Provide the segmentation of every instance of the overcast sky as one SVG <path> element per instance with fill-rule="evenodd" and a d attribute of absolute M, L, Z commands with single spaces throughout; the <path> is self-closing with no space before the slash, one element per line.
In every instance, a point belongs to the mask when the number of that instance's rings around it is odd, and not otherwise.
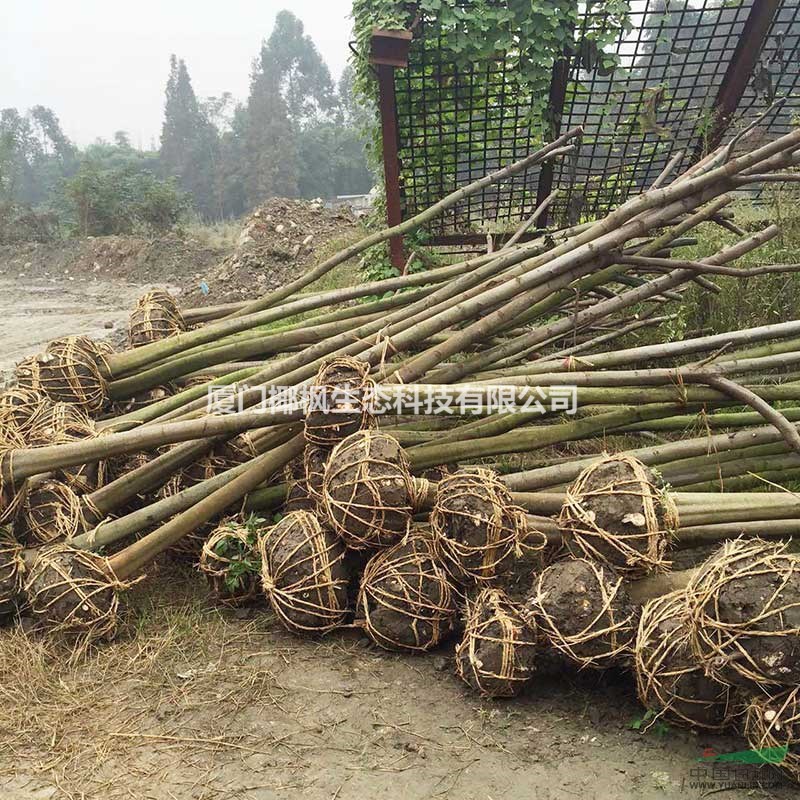
<path fill-rule="evenodd" d="M 38 103 L 53 108 L 68 136 L 83 146 L 99 137 L 110 139 L 116 130 L 128 130 L 133 145 L 147 147 L 160 136 L 169 55 L 173 52 L 186 61 L 196 94 L 201 97 L 231 92 L 240 100 L 247 96 L 252 59 L 257 55 L 262 40 L 270 35 L 276 13 L 286 7 L 302 20 L 336 79 L 347 62 L 352 22 L 349 16 L 352 0 L 137 0 L 129 2 L 102 0 L 0 0 L 0 107 L 16 107 L 22 111 Z"/>

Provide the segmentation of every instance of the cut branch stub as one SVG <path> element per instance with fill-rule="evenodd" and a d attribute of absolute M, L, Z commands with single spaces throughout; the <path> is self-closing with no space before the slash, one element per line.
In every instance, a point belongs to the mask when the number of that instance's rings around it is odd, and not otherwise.
<path fill-rule="evenodd" d="M 186 330 L 186 324 L 175 300 L 164 291 L 156 290 L 147 293 L 138 300 L 136 306 L 130 316 L 128 340 L 130 347 L 135 348 L 176 335 Z"/>
<path fill-rule="evenodd" d="M 346 356 L 332 359 L 321 366 L 311 386 L 311 396 L 312 406 L 305 419 L 305 437 L 308 442 L 330 448 L 357 431 L 374 426 L 374 419 L 369 409 L 374 383 L 368 376 L 370 368 L 370 363 Z"/>
<path fill-rule="evenodd" d="M 527 537 L 525 512 L 513 505 L 510 494 L 492 470 L 481 468 L 462 468 L 455 473 L 444 477 L 438 485 L 435 504 L 431 516 L 431 526 L 434 533 L 437 552 L 450 573 L 459 581 L 490 582 L 510 569 L 521 552 L 521 542 Z M 541 547 L 547 542 L 542 536 Z"/>
<path fill-rule="evenodd" d="M 7 528 L 0 528 L 0 620 L 2 620 L 15 612 L 22 593 L 24 571 L 25 567 L 22 556 L 23 548 Z"/>
<path fill-rule="evenodd" d="M 243 605 L 252 601 L 260 592 L 260 579 L 261 567 L 256 532 L 247 526 L 230 519 L 219 525 L 211 534 L 203 545 L 198 568 L 205 575 L 214 600 L 229 605 Z"/>
<path fill-rule="evenodd" d="M 678 725 L 718 732 L 728 727 L 733 717 L 732 697 L 729 687 L 707 676 L 691 649 L 690 615 L 685 591 L 677 591 L 649 601 L 642 609 L 634 652 L 638 697 L 644 707 L 658 712 L 651 722 L 662 717 Z"/>
<path fill-rule="evenodd" d="M 68 540 L 84 531 L 83 509 L 79 498 L 68 484 L 53 480 L 46 480 L 29 490 L 21 506 L 14 524 L 16 536 L 29 547 L 52 544 L 56 542 Z"/>
<path fill-rule="evenodd" d="M 389 547 L 401 540 L 409 532 L 414 506 L 414 482 L 410 475 L 407 457 L 396 439 L 386 434 L 371 430 L 362 430 L 344 439 L 332 452 L 325 471 L 323 483 L 324 508 L 330 522 L 349 548 L 360 549 Z"/>
<path fill-rule="evenodd" d="M 611 570 L 587 559 L 568 559 L 554 564 L 544 570 L 540 576 L 533 595 L 526 602 L 526 607 L 538 620 L 540 627 L 552 646 L 580 668 L 603 669 L 630 661 L 635 633 L 634 613 L 621 579 Z"/>
<path fill-rule="evenodd" d="M 586 557 L 610 566 L 628 579 L 636 579 L 669 567 L 665 557 L 670 538 L 678 527 L 677 510 L 668 493 L 658 488 L 652 471 L 635 458 L 626 454 L 605 457 L 584 469 L 568 490 L 558 521 L 566 543 L 573 555 Z"/>
<path fill-rule="evenodd" d="M 688 586 L 687 593 L 691 610 L 692 648 L 709 675 L 722 682 L 758 689 L 766 685 L 796 685 L 800 680 L 800 559 L 786 552 L 788 543 L 770 543 L 756 539 L 727 541 L 700 568 Z"/>
<path fill-rule="evenodd" d="M 275 613 L 288 630 L 298 633 L 323 634 L 341 625 L 348 613 L 348 592 L 350 572 L 346 559 L 346 550 L 340 538 L 332 531 L 321 524 L 314 515 L 305 511 L 295 511 L 288 514 L 277 524 L 262 533 L 259 540 L 263 588 Z"/>
<path fill-rule="evenodd" d="M 112 637 L 115 631 L 119 606 L 118 590 L 125 588 L 113 575 L 106 559 L 87 551 L 77 550 L 64 544 L 56 544 L 41 549 L 27 577 L 24 590 L 37 627 L 77 637 L 80 644 L 86 645 L 96 639 Z"/>
<path fill-rule="evenodd" d="M 456 666 L 459 677 L 485 697 L 496 698 L 517 696 L 533 676 L 536 658 L 536 628 L 532 619 L 526 620 L 521 611 L 501 590 L 485 587 L 474 600 L 468 603 L 463 638 L 456 648 Z"/>
<path fill-rule="evenodd" d="M 362 578 L 358 599 L 358 623 L 377 645 L 389 650 L 424 652 L 438 645 L 452 630 L 456 609 L 454 593 L 449 576 L 435 556 L 431 534 L 417 530 L 397 544 L 374 555 L 367 564 Z"/>
<path fill-rule="evenodd" d="M 759 694 L 751 699 L 746 710 L 744 726 L 744 732 L 751 748 L 759 751 L 765 763 L 773 764 L 795 782 L 800 784 L 800 688 L 793 688 L 773 695 Z"/>

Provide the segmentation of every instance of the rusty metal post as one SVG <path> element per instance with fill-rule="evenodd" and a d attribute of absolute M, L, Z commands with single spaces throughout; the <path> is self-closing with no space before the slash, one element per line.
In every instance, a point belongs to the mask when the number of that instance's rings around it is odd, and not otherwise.
<path fill-rule="evenodd" d="M 552 73 L 549 93 L 548 108 L 550 115 L 549 135 L 552 142 L 561 134 L 561 125 L 566 97 L 570 66 L 569 50 L 565 50 L 561 58 L 554 63 Z M 552 159 L 541 165 L 537 196 L 537 208 L 552 193 L 555 167 Z M 549 220 L 549 210 L 545 210 L 537 221 L 537 228 L 546 228 Z"/>
<path fill-rule="evenodd" d="M 769 31 L 781 4 L 781 0 L 754 0 L 754 2 L 723 79 L 713 106 L 714 120 L 708 136 L 697 145 L 695 156 L 699 158 L 718 147 L 738 107 L 754 69 L 759 59 Z"/>
<path fill-rule="evenodd" d="M 379 108 L 382 136 L 382 148 L 388 225 L 392 227 L 402 222 L 400 183 L 399 140 L 394 73 L 395 68 L 408 66 L 408 56 L 412 35 L 410 31 L 391 31 L 374 29 L 372 35 L 370 62 L 376 69 L 379 93 Z M 394 236 L 389 241 L 391 265 L 402 271 L 405 265 L 405 258 L 402 236 Z"/>

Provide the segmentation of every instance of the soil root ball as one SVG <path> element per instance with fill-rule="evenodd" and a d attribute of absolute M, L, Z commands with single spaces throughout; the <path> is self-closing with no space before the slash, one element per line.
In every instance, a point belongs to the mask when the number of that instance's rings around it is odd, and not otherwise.
<path fill-rule="evenodd" d="M 415 503 L 414 482 L 410 475 L 407 456 L 395 438 L 371 429 L 352 434 L 333 449 L 323 478 L 323 498 L 325 512 L 334 529 L 343 539 L 346 545 L 354 549 L 382 548 L 389 547 L 401 540 L 409 532 Z"/>
<path fill-rule="evenodd" d="M 455 594 L 448 574 L 435 556 L 431 534 L 423 531 L 415 531 L 399 543 L 374 555 L 365 567 L 358 597 L 358 623 L 376 644 L 388 650 L 424 652 L 438 645 L 451 631 L 456 613 Z"/>
<path fill-rule="evenodd" d="M 21 387 L 13 387 L 0 394 L 0 428 L 4 433 L 8 430 L 26 438 L 30 432 L 33 422 L 42 411 L 52 403 L 44 393 Z"/>
<path fill-rule="evenodd" d="M 215 454 L 219 468 L 228 469 L 246 463 L 254 458 L 258 455 L 258 450 L 254 439 L 250 432 L 243 432 L 219 445 L 215 450 Z"/>
<path fill-rule="evenodd" d="M 331 454 L 331 449 L 315 444 L 307 444 L 304 449 L 303 458 L 303 468 L 305 487 L 308 496 L 319 509 L 324 509 L 323 488 L 325 469 Z"/>
<path fill-rule="evenodd" d="M 750 701 L 745 714 L 744 731 L 750 747 L 761 752 L 766 763 L 773 763 L 793 781 L 800 784 L 800 688 L 795 688 L 772 695 L 758 694 Z"/>
<path fill-rule="evenodd" d="M 706 676 L 703 668 L 692 653 L 689 611 L 685 591 L 678 591 L 649 601 L 642 609 L 634 652 L 638 697 L 645 708 L 658 712 L 650 724 L 662 717 L 675 724 L 718 732 L 728 727 L 734 715 L 730 688 Z"/>
<path fill-rule="evenodd" d="M 492 470 L 481 468 L 464 468 L 451 475 L 445 476 L 438 485 L 431 521 L 438 554 L 455 579 L 460 581 L 489 583 L 510 569 L 522 552 L 522 541 L 527 540 L 530 550 L 545 546 L 545 537 L 528 537 L 524 512 L 512 504 L 510 493 Z"/>
<path fill-rule="evenodd" d="M 46 352 L 36 358 L 39 387 L 32 385 L 27 387 L 43 392 L 54 401 L 72 404 L 82 408 L 91 414 L 100 411 L 108 402 L 108 385 L 100 370 L 98 358 L 91 355 L 72 338 L 51 343 Z M 25 386 L 24 382 L 20 380 L 20 385 Z"/>
<path fill-rule="evenodd" d="M 368 377 L 370 366 L 367 362 L 345 356 L 332 359 L 321 366 L 311 387 L 313 407 L 307 414 L 305 420 L 305 437 L 308 442 L 330 448 L 348 436 L 360 430 L 373 427 L 374 419 L 369 408 L 375 383 Z"/>
<path fill-rule="evenodd" d="M 231 605 L 241 605 L 249 603 L 259 594 L 260 560 L 257 544 L 257 533 L 253 527 L 230 520 L 224 522 L 215 529 L 203 545 L 198 568 L 205 575 L 213 597 L 218 602 Z"/>
<path fill-rule="evenodd" d="M 115 631 L 119 607 L 118 590 L 126 588 L 112 573 L 106 559 L 90 552 L 75 549 L 63 544 L 55 544 L 41 549 L 25 581 L 25 593 L 38 628 L 75 636 L 84 645 L 101 638 L 112 638 Z"/>
<path fill-rule="evenodd" d="M 0 528 L 0 621 L 13 614 L 21 597 L 25 565 L 22 556 L 23 548 L 7 528 Z"/>
<path fill-rule="evenodd" d="M 568 490 L 558 522 L 570 551 L 576 556 L 589 558 L 612 567 L 620 574 L 629 579 L 641 578 L 651 573 L 668 567 L 665 555 L 671 537 L 678 526 L 677 511 L 674 503 L 667 492 L 657 487 L 654 472 L 630 455 L 621 454 L 612 457 L 608 456 L 584 469 Z"/>
<path fill-rule="evenodd" d="M 28 492 L 15 521 L 14 528 L 19 540 L 32 547 L 51 544 L 61 541 L 67 541 L 83 531 L 83 513 L 80 500 L 73 490 L 67 484 L 52 480 L 46 480 Z"/>
<path fill-rule="evenodd" d="M 171 384 L 164 384 L 137 393 L 133 396 L 129 398 L 114 404 L 112 410 L 113 416 L 120 416 L 140 410 L 174 395 L 176 392 L 175 386 Z"/>
<path fill-rule="evenodd" d="M 719 550 L 699 568 L 690 583 L 687 592 L 691 609 L 692 648 L 710 676 L 722 682 L 758 689 L 766 685 L 797 685 L 800 681 L 800 559 L 787 552 L 787 543 L 771 543 L 756 539 L 726 541 Z"/>
<path fill-rule="evenodd" d="M 569 559 L 552 565 L 541 573 L 533 595 L 527 601 L 526 608 L 535 616 L 551 645 L 571 662 L 581 668 L 602 669 L 628 662 L 631 656 L 635 630 L 634 612 L 621 578 L 608 568 L 586 559 Z"/>
<path fill-rule="evenodd" d="M 493 588 L 484 588 L 468 605 L 463 638 L 456 648 L 456 666 L 459 677 L 485 697 L 494 698 L 513 697 L 519 694 L 532 677 L 536 658 L 536 631 L 534 621 L 525 619 L 520 609 L 500 590 Z"/>
<path fill-rule="evenodd" d="M 348 613 L 348 598 L 349 570 L 345 559 L 346 551 L 341 539 L 330 529 L 321 525 L 315 516 L 306 511 L 295 511 L 288 514 L 274 526 L 263 533 L 259 539 L 263 588 L 275 613 L 288 630 L 298 633 L 323 634 L 341 625 Z"/>
<path fill-rule="evenodd" d="M 138 300 L 136 306 L 130 316 L 128 340 L 130 347 L 135 348 L 176 335 L 186 330 L 186 324 L 174 298 L 164 291 L 157 290 L 146 293 Z"/>

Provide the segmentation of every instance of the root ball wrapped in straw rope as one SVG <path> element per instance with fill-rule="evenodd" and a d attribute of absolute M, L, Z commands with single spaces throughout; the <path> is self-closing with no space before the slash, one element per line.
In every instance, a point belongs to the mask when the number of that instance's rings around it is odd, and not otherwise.
<path fill-rule="evenodd" d="M 431 518 L 431 526 L 435 536 L 437 553 L 453 576 L 460 581 L 490 582 L 510 569 L 521 550 L 521 541 L 526 538 L 526 524 L 524 512 L 513 504 L 508 491 L 492 470 L 481 468 L 463 468 L 455 473 L 444 477 L 438 485 L 435 503 Z M 542 536 L 541 547 L 546 543 Z"/>
<path fill-rule="evenodd" d="M 373 556 L 365 567 L 358 597 L 358 623 L 375 643 L 388 650 L 424 652 L 438 645 L 451 631 L 456 613 L 455 594 L 448 574 L 435 556 L 432 538 L 428 532 L 415 531 L 398 544 Z"/>
<path fill-rule="evenodd" d="M 533 675 L 536 657 L 536 635 L 535 624 L 532 619 L 525 619 L 519 608 L 500 590 L 493 588 L 485 588 L 468 604 L 463 638 L 456 648 L 456 666 L 459 677 L 485 697 L 495 698 L 514 697 L 522 691 Z"/>
<path fill-rule="evenodd" d="M 368 377 L 370 367 L 367 362 L 345 356 L 332 359 L 321 366 L 312 385 L 314 406 L 305 417 L 305 437 L 308 442 L 330 448 L 348 436 L 362 429 L 373 427 L 374 420 L 369 410 L 369 405 L 374 384 Z"/>
<path fill-rule="evenodd" d="M 99 368 L 98 359 L 88 354 L 85 348 L 72 337 L 52 343 L 44 354 L 37 357 L 35 370 L 39 374 L 34 378 L 26 379 L 24 373 L 17 371 L 18 382 L 20 386 L 42 392 L 55 401 L 76 405 L 91 413 L 99 412 L 108 401 L 108 385 Z"/>
<path fill-rule="evenodd" d="M 23 548 L 7 528 L 0 528 L 0 621 L 14 613 L 22 592 L 24 571 L 25 566 L 22 556 Z"/>
<path fill-rule="evenodd" d="M 544 570 L 539 577 L 534 593 L 526 603 L 526 609 L 534 614 L 543 632 L 553 647 L 580 668 L 604 669 L 630 660 L 635 632 L 634 613 L 621 578 L 610 569 L 587 559 L 568 559 L 554 564 Z"/>
<path fill-rule="evenodd" d="M 176 335 L 186 330 L 186 324 L 174 298 L 164 291 L 154 290 L 143 295 L 137 302 L 136 306 L 130 316 L 128 340 L 130 347 L 135 348 Z"/>
<path fill-rule="evenodd" d="M 19 539 L 29 546 L 41 546 L 69 540 L 84 530 L 82 505 L 79 498 L 69 485 L 55 480 L 46 480 L 28 492 L 21 506 L 14 524 L 15 531 Z"/>
<path fill-rule="evenodd" d="M 315 444 L 309 444 L 305 446 L 303 454 L 303 466 L 305 489 L 310 500 L 315 504 L 318 509 L 324 509 L 324 494 L 323 489 L 325 469 L 331 454 L 331 449 Z"/>
<path fill-rule="evenodd" d="M 93 553 L 72 548 L 65 544 L 55 544 L 41 549 L 27 576 L 24 591 L 38 627 L 55 632 L 77 636 L 83 645 L 100 638 L 111 638 L 116 629 L 119 607 L 117 591 L 125 587 L 113 575 L 106 559 Z"/>
<path fill-rule="evenodd" d="M 691 647 L 690 615 L 685 591 L 677 591 L 649 601 L 642 609 L 634 651 L 635 668 L 639 701 L 647 708 L 657 712 L 657 718 L 663 717 L 678 725 L 718 732 L 729 726 L 733 716 L 731 690 L 726 686 L 705 675 L 704 669 L 694 656 Z"/>
<path fill-rule="evenodd" d="M 288 514 L 273 527 L 263 532 L 259 540 L 263 588 L 276 615 L 289 630 L 298 633 L 323 634 L 341 625 L 348 613 L 348 589 L 350 577 L 345 548 L 340 538 L 310 513 L 305 511 L 295 511 Z"/>
<path fill-rule="evenodd" d="M 744 725 L 744 732 L 751 748 L 759 751 L 766 762 L 774 764 L 792 780 L 800 785 L 800 688 L 796 687 L 773 695 L 759 694 L 752 698 L 746 709 Z"/>
<path fill-rule="evenodd" d="M 42 393 L 34 390 L 20 387 L 13 387 L 0 394 L 0 428 L 4 431 L 10 429 L 20 435 L 25 436 L 29 433 L 32 423 L 45 407 L 50 405 L 52 401 Z"/>
<path fill-rule="evenodd" d="M 726 543 L 700 567 L 688 586 L 687 594 L 691 608 L 692 648 L 708 674 L 722 682 L 759 689 L 765 685 L 796 685 L 800 680 L 800 559 L 787 552 L 787 543 L 770 543 L 756 539 L 737 539 Z"/>
<path fill-rule="evenodd" d="M 668 566 L 665 557 L 670 538 L 678 526 L 677 510 L 668 493 L 658 488 L 652 471 L 634 457 L 624 454 L 607 457 L 585 468 L 568 490 L 558 522 L 570 551 L 577 556 L 583 556 L 611 566 L 620 574 L 630 579 L 640 578 Z"/>
<path fill-rule="evenodd" d="M 351 435 L 333 449 L 324 474 L 323 491 L 324 508 L 329 521 L 349 548 L 362 549 L 389 547 L 401 540 L 409 532 L 415 501 L 415 490 L 406 455 L 395 438 L 373 430 L 364 430 Z"/>
<path fill-rule="evenodd" d="M 260 593 L 260 556 L 257 544 L 257 531 L 250 525 L 228 520 L 219 525 L 211 534 L 203 545 L 198 568 L 205 575 L 214 599 L 219 602 L 232 605 L 242 605 L 251 601 Z"/>

